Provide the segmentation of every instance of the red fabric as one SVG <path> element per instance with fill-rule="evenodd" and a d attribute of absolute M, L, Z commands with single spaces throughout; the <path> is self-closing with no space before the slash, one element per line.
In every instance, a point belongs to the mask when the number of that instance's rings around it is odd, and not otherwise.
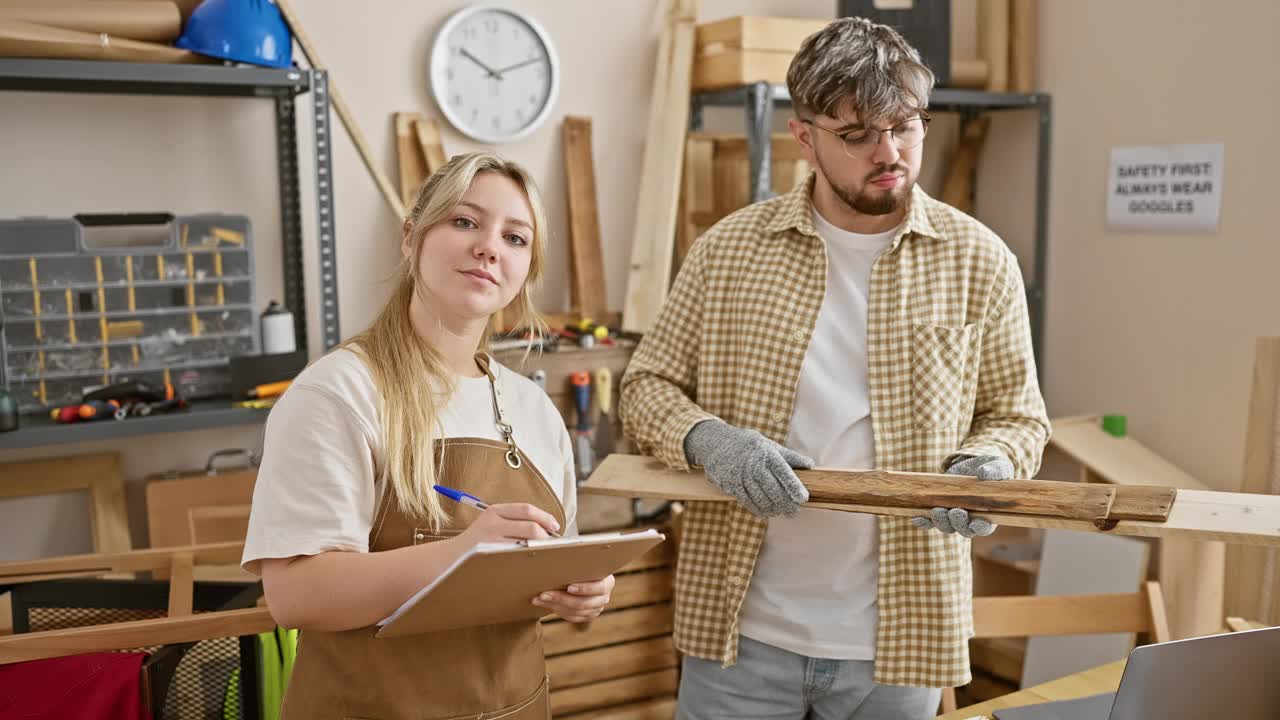
<path fill-rule="evenodd" d="M 146 657 L 146 653 L 97 653 L 0 665 L 0 720 L 153 720 L 142 694 L 141 683 L 141 666 Z"/>

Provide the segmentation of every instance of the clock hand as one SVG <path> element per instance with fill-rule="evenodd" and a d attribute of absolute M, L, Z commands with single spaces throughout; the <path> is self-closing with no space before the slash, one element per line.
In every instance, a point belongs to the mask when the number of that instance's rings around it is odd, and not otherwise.
<path fill-rule="evenodd" d="M 487 75 L 496 79 L 502 79 L 501 75 L 489 67 L 473 55 L 466 49 L 464 48 L 460 50 L 460 54 L 467 58 L 483 69 L 484 69 Z"/>
<path fill-rule="evenodd" d="M 536 57 L 510 66 L 504 67 L 496 71 L 499 75 L 518 68 L 528 65 L 540 62 L 544 59 L 540 57 Z"/>

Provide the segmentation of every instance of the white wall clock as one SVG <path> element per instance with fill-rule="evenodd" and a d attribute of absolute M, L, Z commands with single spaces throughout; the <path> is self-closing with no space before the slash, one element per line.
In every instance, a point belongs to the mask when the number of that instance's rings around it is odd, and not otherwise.
<path fill-rule="evenodd" d="M 466 135 L 478 141 L 494 144 L 514 141 L 531 133 L 547 118 L 557 97 L 559 82 L 558 59 L 549 37 L 535 21 L 518 11 L 490 6 L 481 6 L 462 9 L 447 20 L 436 36 L 430 60 L 431 89 L 441 111 L 453 126 Z"/>

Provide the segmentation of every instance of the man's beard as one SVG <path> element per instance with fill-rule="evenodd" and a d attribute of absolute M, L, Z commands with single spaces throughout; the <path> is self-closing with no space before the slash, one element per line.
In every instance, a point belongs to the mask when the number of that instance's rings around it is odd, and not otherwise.
<path fill-rule="evenodd" d="M 851 186 L 835 184 L 820 162 L 820 167 L 834 193 L 850 208 L 861 214 L 875 216 L 887 215 L 896 212 L 905 206 L 914 182 L 910 181 L 907 168 L 899 164 L 878 166 L 874 171 L 868 174 L 862 191 L 855 191 Z M 902 175 L 902 182 L 889 193 L 865 189 L 870 186 L 870 179 L 890 172 Z"/>

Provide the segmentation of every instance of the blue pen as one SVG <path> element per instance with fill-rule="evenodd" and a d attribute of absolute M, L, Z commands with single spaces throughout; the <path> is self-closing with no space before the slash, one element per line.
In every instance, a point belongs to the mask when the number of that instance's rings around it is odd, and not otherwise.
<path fill-rule="evenodd" d="M 474 496 L 462 491 L 439 485 L 434 485 L 433 489 L 443 495 L 461 504 L 473 506 L 480 510 L 484 510 L 488 508 L 488 504 L 482 501 Z"/>
<path fill-rule="evenodd" d="M 433 485 L 433 489 L 443 495 L 461 504 L 471 506 L 483 511 L 489 507 L 487 503 L 466 492 L 439 485 Z M 553 537 L 560 537 L 559 533 L 548 533 Z"/>

